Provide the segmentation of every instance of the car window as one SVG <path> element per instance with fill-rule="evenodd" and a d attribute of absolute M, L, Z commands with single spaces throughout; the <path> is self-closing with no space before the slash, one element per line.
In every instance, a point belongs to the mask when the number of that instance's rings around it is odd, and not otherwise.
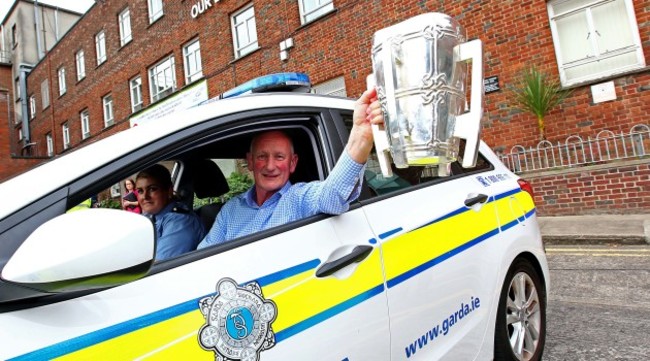
<path fill-rule="evenodd" d="M 171 147 L 153 153 L 158 153 L 154 163 L 162 165 L 169 170 L 174 190 L 174 200 L 180 203 L 184 209 L 197 215 L 201 220 L 206 234 L 210 229 L 221 208 L 227 201 L 249 189 L 254 181 L 245 158 L 251 140 L 256 133 L 277 128 L 271 122 L 263 127 L 249 126 L 236 133 L 223 137 L 213 136 L 176 149 Z M 110 172 L 110 178 L 103 177 L 93 184 L 98 190 L 89 190 L 70 196 L 68 200 L 68 212 L 91 208 L 107 208 L 122 209 L 124 198 L 128 192 L 125 186 L 126 179 L 136 179 L 137 173 L 153 164 L 145 160 L 153 154 L 141 154 L 140 164 L 128 163 Z M 282 124 L 278 126 L 290 135 L 294 143 L 295 152 L 300 155 L 298 165 L 290 180 L 294 183 L 325 179 L 326 173 L 322 154 L 323 144 L 316 144 L 318 131 L 300 123 L 285 124 L 286 119 L 282 119 Z"/>
<path fill-rule="evenodd" d="M 391 166 L 393 175 L 389 177 L 384 176 L 381 170 L 376 149 L 375 151 L 374 147 L 367 162 L 364 178 L 371 197 L 393 193 L 422 184 L 442 181 L 466 174 L 470 174 L 491 169 L 492 165 L 479 153 L 477 160 L 476 166 L 472 168 L 463 168 L 458 161 L 451 163 L 449 167 L 449 176 L 439 177 L 438 166 L 411 166 L 401 169 L 396 167 L 391 162 Z M 352 113 L 342 113 L 341 115 L 349 132 L 352 127 Z M 463 146 L 463 142 L 460 143 L 461 150 Z"/>

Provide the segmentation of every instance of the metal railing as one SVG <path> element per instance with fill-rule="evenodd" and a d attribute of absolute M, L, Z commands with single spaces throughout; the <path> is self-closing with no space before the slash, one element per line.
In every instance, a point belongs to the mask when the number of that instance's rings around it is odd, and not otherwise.
<path fill-rule="evenodd" d="M 645 124 L 639 124 L 630 128 L 628 133 L 622 132 L 618 134 L 608 130 L 600 131 L 595 138 L 588 137 L 584 139 L 576 135 L 568 136 L 564 142 L 555 144 L 545 140 L 538 143 L 536 147 L 531 147 L 527 149 L 521 145 L 514 145 L 508 154 L 498 154 L 501 161 L 515 173 L 582 166 L 611 161 L 650 156 L 650 126 Z"/>

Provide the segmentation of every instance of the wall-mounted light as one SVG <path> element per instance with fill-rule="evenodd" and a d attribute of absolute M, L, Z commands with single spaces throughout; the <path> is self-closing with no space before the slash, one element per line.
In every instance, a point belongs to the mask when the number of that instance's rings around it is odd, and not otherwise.
<path fill-rule="evenodd" d="M 294 45 L 293 38 L 287 38 L 279 43 L 280 51 L 280 59 L 285 62 L 288 58 L 288 50 L 292 48 L 293 48 Z"/>

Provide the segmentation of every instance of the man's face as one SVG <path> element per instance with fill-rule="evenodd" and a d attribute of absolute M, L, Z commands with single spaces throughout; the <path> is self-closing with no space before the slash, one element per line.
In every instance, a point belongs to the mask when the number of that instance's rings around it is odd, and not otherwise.
<path fill-rule="evenodd" d="M 159 213 L 170 202 L 172 193 L 171 194 L 171 189 L 161 186 L 155 179 L 147 177 L 143 177 L 136 180 L 136 189 L 138 193 L 138 201 L 144 213 L 155 215 Z"/>
<path fill-rule="evenodd" d="M 291 142 L 282 132 L 269 132 L 258 137 L 252 148 L 252 152 L 247 154 L 248 168 L 253 172 L 258 199 L 258 203 L 264 202 L 269 197 L 285 185 L 289 178 L 290 174 L 294 172 L 298 158 L 296 154 L 293 154 Z"/>

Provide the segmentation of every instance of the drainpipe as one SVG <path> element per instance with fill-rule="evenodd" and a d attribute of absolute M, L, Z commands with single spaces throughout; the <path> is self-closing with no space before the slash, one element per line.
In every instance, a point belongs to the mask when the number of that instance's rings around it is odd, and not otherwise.
<path fill-rule="evenodd" d="M 44 57 L 44 53 L 41 36 L 42 36 L 41 31 L 41 27 L 40 20 L 38 14 L 38 0 L 34 0 L 34 20 L 36 29 L 37 51 L 38 55 L 38 59 L 40 60 Z"/>
<path fill-rule="evenodd" d="M 56 44 L 59 40 L 59 24 L 58 17 L 59 9 L 57 6 L 54 13 L 55 27 L 55 42 Z"/>
<path fill-rule="evenodd" d="M 18 69 L 19 73 L 19 83 L 21 98 L 22 120 L 22 127 L 24 142 L 25 145 L 29 144 L 31 138 L 29 124 L 29 110 L 27 88 L 27 76 L 33 68 L 33 66 L 28 64 L 20 64 Z"/>

